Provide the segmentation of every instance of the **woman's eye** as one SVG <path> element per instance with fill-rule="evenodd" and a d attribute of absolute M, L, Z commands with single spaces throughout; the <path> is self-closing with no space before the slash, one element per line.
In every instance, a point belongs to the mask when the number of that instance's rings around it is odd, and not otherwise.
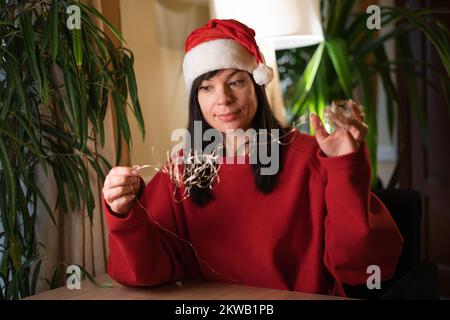
<path fill-rule="evenodd" d="M 211 86 L 200 86 L 199 89 L 199 91 L 208 92 L 211 90 Z"/>
<path fill-rule="evenodd" d="M 244 80 L 237 80 L 230 82 L 230 85 L 233 86 L 242 86 L 246 83 L 245 82 Z"/>

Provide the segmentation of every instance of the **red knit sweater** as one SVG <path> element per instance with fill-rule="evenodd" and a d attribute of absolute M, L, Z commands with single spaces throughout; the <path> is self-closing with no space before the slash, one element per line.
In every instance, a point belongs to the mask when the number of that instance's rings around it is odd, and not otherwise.
<path fill-rule="evenodd" d="M 327 158 L 320 150 L 314 137 L 296 132 L 295 140 L 284 148 L 283 165 L 278 184 L 274 191 L 266 195 L 257 190 L 250 164 L 222 164 L 219 172 L 221 181 L 212 192 L 214 200 L 200 209 L 189 198 L 179 203 L 172 199 L 173 187 L 166 174 L 157 173 L 146 187 L 139 200 L 147 208 L 148 214 L 138 204 L 124 217 L 116 216 L 103 200 L 109 231 L 109 244 L 108 273 L 114 279 L 123 284 L 135 286 L 148 286 L 191 279 L 232 282 L 244 285 L 325 294 L 345 295 L 341 284 L 364 284 L 369 276 L 366 272 L 368 265 L 380 266 L 382 280 L 390 278 L 394 272 L 401 250 L 403 240 L 390 214 L 378 198 L 370 193 L 370 165 L 366 148 L 361 148 L 358 152 L 338 157 Z M 176 234 L 176 236 L 158 226 L 158 224 Z M 190 242 L 193 247 L 181 240 L 177 236 Z"/>

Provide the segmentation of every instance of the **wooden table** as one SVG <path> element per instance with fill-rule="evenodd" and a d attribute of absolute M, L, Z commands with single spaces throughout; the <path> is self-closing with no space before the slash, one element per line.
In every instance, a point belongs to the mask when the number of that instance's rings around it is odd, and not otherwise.
<path fill-rule="evenodd" d="M 329 300 L 346 299 L 341 297 L 297 292 L 254 287 L 223 283 L 190 281 L 178 284 L 165 285 L 156 287 L 149 287 L 137 288 L 124 286 L 111 279 L 108 275 L 97 276 L 96 281 L 101 285 L 108 284 L 112 287 L 98 287 L 86 280 L 81 282 L 81 289 L 74 289 L 70 290 L 66 287 L 59 288 L 40 293 L 25 299 L 30 300 L 47 300 L 51 299 L 66 300 L 141 300 Z"/>

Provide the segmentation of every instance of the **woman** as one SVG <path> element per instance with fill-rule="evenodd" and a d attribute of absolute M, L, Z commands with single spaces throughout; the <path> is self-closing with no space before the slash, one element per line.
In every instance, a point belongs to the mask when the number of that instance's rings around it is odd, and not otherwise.
<path fill-rule="evenodd" d="M 204 26 L 193 31 L 186 40 L 183 68 L 187 89 L 190 94 L 189 132 L 195 131 L 194 121 L 201 120 L 202 132 L 212 128 L 223 135 L 223 144 L 235 156 L 239 156 L 238 150 L 244 150 L 244 165 L 221 160 L 219 171 L 210 176 L 215 188 L 187 183 L 180 189 L 189 196 L 180 202 L 176 197 L 179 191 L 171 176 L 159 171 L 146 187 L 136 171 L 128 167 L 114 167 L 106 178 L 103 190 L 106 219 L 108 224 L 110 252 L 107 269 L 111 277 L 126 285 L 147 286 L 192 279 L 230 282 L 252 286 L 336 295 L 346 295 L 341 284 L 364 284 L 368 277 L 367 268 L 372 265 L 380 266 L 382 281 L 391 278 L 404 242 L 387 209 L 370 191 L 370 166 L 364 139 L 367 132 L 363 113 L 351 102 L 352 117 L 347 118 L 331 114 L 338 128 L 330 135 L 315 114 L 310 120 L 316 133 L 314 137 L 281 127 L 270 110 L 264 87 L 272 78 L 271 70 L 265 64 L 254 39 L 254 30 L 234 20 L 211 20 Z M 243 139 L 239 142 L 242 148 L 230 148 L 227 132 L 252 129 L 259 135 L 262 129 L 279 130 L 279 135 L 265 143 L 280 162 L 276 172 L 264 175 L 268 163 L 250 161 L 252 147 Z M 184 176 L 186 182 L 195 170 Z M 255 151 L 262 147 L 258 139 Z"/>

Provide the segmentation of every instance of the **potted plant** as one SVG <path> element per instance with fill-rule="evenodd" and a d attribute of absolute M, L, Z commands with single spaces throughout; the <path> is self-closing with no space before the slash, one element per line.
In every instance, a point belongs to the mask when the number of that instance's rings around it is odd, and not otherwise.
<path fill-rule="evenodd" d="M 0 224 L 0 299 L 22 298 L 35 293 L 37 280 L 40 274 L 41 259 L 37 251 L 38 245 L 34 231 L 37 204 L 40 200 L 55 223 L 54 212 L 58 209 L 67 213 L 84 206 L 92 220 L 94 201 L 88 173 L 89 167 L 93 168 L 100 179 L 104 179 L 105 171 L 112 166 L 97 152 L 95 146 L 101 146 L 105 143 L 104 120 L 107 109 L 112 108 L 116 115 L 117 139 L 118 145 L 116 165 L 120 160 L 122 136 L 129 146 L 131 136 L 125 108 L 130 108 L 136 118 L 143 136 L 145 132 L 133 68 L 133 54 L 123 46 L 115 47 L 112 41 L 99 26 L 97 19 L 103 23 L 122 43 L 123 39 L 114 27 L 92 6 L 71 0 L 33 1 L 15 0 L 0 0 Z M 48 179 L 54 179 L 58 189 L 56 207 L 51 209 L 34 178 L 37 169 L 44 171 Z M 69 28 L 69 18 L 80 19 L 80 27 Z M 79 13 L 79 17 L 71 17 L 67 12 L 69 6 L 76 9 L 73 14 Z M 130 95 L 131 105 L 126 101 Z M 113 103 L 108 104 L 111 96 Z"/>

